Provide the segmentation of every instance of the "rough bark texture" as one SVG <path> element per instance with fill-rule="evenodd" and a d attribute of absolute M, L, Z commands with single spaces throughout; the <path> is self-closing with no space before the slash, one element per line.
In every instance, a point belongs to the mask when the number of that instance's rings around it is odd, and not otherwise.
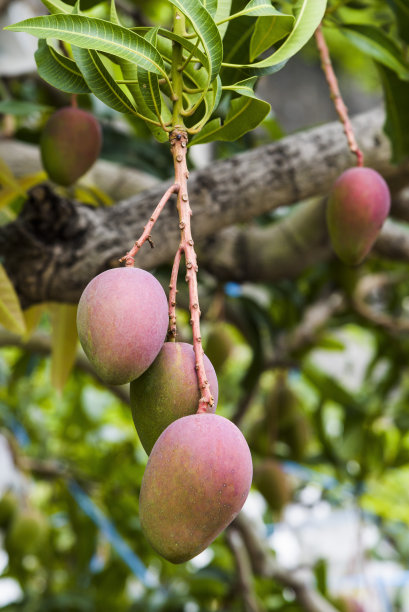
<path fill-rule="evenodd" d="M 149 218 L 154 207 L 170 183 L 159 184 L 142 193 L 108 208 L 93 208 L 55 196 L 47 186 L 35 187 L 20 217 L 16 222 L 0 228 L 0 254 L 24 305 L 49 300 L 75 302 L 90 279 L 104 269 L 117 265 L 117 261 L 132 244 Z M 215 164 L 204 170 L 191 173 L 189 183 L 193 213 L 193 232 L 196 243 L 210 237 L 202 251 L 207 261 L 206 252 L 212 250 L 212 240 L 226 241 L 228 237 L 214 238 L 223 228 L 249 220 L 257 215 L 316 196 L 326 194 L 336 177 L 354 161 L 346 146 L 341 124 L 334 122 L 284 139 Z M 309 203 L 301 205 L 299 229 L 277 244 L 255 233 L 244 247 L 252 252 L 247 261 L 255 257 L 261 244 L 270 249 L 270 265 L 280 269 L 289 258 L 294 262 L 289 266 L 295 275 L 303 262 L 293 260 L 295 251 L 299 260 L 310 251 L 312 241 L 323 256 L 329 252 L 319 207 Z M 407 171 L 407 167 L 394 167 L 389 162 L 389 145 L 382 131 L 383 111 L 375 110 L 356 117 L 353 123 L 368 164 L 393 181 Z M 173 197 L 162 214 L 152 234 L 156 249 L 141 249 L 136 262 L 137 266 L 149 268 L 170 260 L 179 243 L 177 214 Z M 258 267 L 249 263 L 248 276 Z M 268 228 L 272 232 L 282 232 L 282 229 Z M 237 253 L 240 245 L 236 242 L 235 248 Z M 8 160 L 7 149 L 3 156 Z M 308 259 L 311 264 L 315 256 Z"/>

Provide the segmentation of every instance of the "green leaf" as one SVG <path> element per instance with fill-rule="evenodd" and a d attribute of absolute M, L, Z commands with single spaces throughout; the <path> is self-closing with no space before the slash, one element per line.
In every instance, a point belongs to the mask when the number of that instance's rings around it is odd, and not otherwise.
<path fill-rule="evenodd" d="M 24 334 L 26 329 L 23 312 L 21 308 L 20 303 L 14 288 L 3 266 L 0 263 L 0 324 L 4 326 L 7 330 L 20 335 Z"/>
<path fill-rule="evenodd" d="M 22 31 L 41 38 L 56 38 L 85 49 L 93 49 L 104 52 L 129 61 L 157 74 L 165 74 L 165 69 L 162 59 L 157 50 L 139 35 L 121 26 L 99 19 L 78 15 L 58 14 L 54 15 L 31 18 L 5 28 L 12 31 Z"/>
<path fill-rule="evenodd" d="M 298 13 L 292 30 L 282 45 L 267 58 L 253 64 L 232 66 L 239 68 L 269 68 L 281 64 L 297 53 L 309 40 L 322 20 L 326 7 L 326 0 L 302 0 L 299 5 Z"/>
<path fill-rule="evenodd" d="M 60 0 L 42 0 L 43 5 L 44 4 L 51 14 L 70 14 L 73 8 L 72 6 Z"/>
<path fill-rule="evenodd" d="M 202 43 L 207 60 L 206 65 L 209 72 L 209 82 L 212 82 L 219 72 L 221 67 L 222 57 L 222 43 L 219 31 L 211 16 L 208 12 L 198 0 L 169 0 L 178 10 L 188 18 L 193 28 L 198 35 Z"/>
<path fill-rule="evenodd" d="M 24 189 L 20 185 L 18 181 L 9 167 L 4 160 L 0 157 L 0 187 L 6 187 L 10 188 L 18 194 L 21 195 L 26 195 Z"/>
<path fill-rule="evenodd" d="M 251 0 L 244 9 L 232 16 L 232 18 L 236 18 L 240 16 L 249 16 L 253 17 L 264 16 L 279 16 L 284 15 L 273 7 L 270 0 Z"/>
<path fill-rule="evenodd" d="M 53 86 L 60 90 L 68 93 L 77 94 L 89 93 L 90 90 L 75 62 L 59 53 L 43 39 L 40 39 L 37 51 L 35 53 L 35 59 L 40 77 Z"/>
<path fill-rule="evenodd" d="M 156 118 L 161 118 L 162 103 L 162 99 L 157 75 L 151 73 L 139 67 L 137 69 L 137 77 L 138 83 L 141 93 L 146 105 Z M 155 47 L 157 44 L 157 39 L 158 27 L 149 30 L 145 35 L 145 39 Z"/>
<path fill-rule="evenodd" d="M 22 100 L 7 99 L 0 101 L 0 114 L 8 114 L 16 116 L 27 116 L 34 113 L 38 112 L 42 113 L 47 112 L 54 110 L 54 108 L 50 106 Z"/>
<path fill-rule="evenodd" d="M 392 148 L 392 161 L 397 164 L 409 156 L 409 117 L 408 113 L 409 103 L 409 82 L 400 80 L 395 72 L 378 63 L 377 66 L 381 79 L 384 93 L 386 112 L 386 121 L 384 126 L 384 130 L 390 140 Z"/>
<path fill-rule="evenodd" d="M 230 14 L 231 10 L 232 0 L 218 0 L 217 10 L 213 20 L 217 23 L 225 20 Z M 223 38 L 228 26 L 228 22 L 226 21 L 218 26 L 218 28 L 221 38 Z"/>
<path fill-rule="evenodd" d="M 398 30 L 401 37 L 406 43 L 409 43 L 409 6 L 406 0 L 389 0 L 389 4 L 390 3 L 395 13 L 396 13 Z"/>
<path fill-rule="evenodd" d="M 108 106 L 119 112 L 135 114 L 136 109 L 124 90 L 115 81 L 105 66 L 97 51 L 84 49 L 72 45 L 72 50 L 73 56 L 83 75 L 92 93 Z"/>
<path fill-rule="evenodd" d="M 218 0 L 200 0 L 205 9 L 209 12 L 210 15 L 214 18 L 215 15 L 217 11 Z"/>
<path fill-rule="evenodd" d="M 224 86 L 222 90 L 231 90 L 236 92 L 243 96 L 256 98 L 258 99 L 254 91 L 254 88 L 257 81 L 258 80 L 256 76 L 248 78 L 229 86 Z"/>
<path fill-rule="evenodd" d="M 409 64 L 404 60 L 402 51 L 393 39 L 387 35 L 384 31 L 375 26 L 350 26 L 342 28 L 341 32 L 352 44 L 376 61 L 386 66 L 397 73 L 401 79 L 409 79 Z"/>
<path fill-rule="evenodd" d="M 117 25 L 121 25 L 117 12 L 115 4 L 115 0 L 111 0 L 110 7 L 110 19 L 111 23 L 113 23 Z"/>
<path fill-rule="evenodd" d="M 257 19 L 250 43 L 250 61 L 254 61 L 254 59 L 260 55 L 278 41 L 289 34 L 294 24 L 294 17 L 289 15 L 280 14 L 280 16 L 268 17 L 261 16 Z"/>
<path fill-rule="evenodd" d="M 242 97 L 232 100 L 229 111 L 223 124 L 221 124 L 220 117 L 209 122 L 193 140 L 191 144 L 196 144 L 217 141 L 232 141 L 236 140 L 259 125 L 270 111 L 270 106 L 267 102 L 251 97 Z"/>
<path fill-rule="evenodd" d="M 51 373 L 51 381 L 54 387 L 61 391 L 65 385 L 74 363 L 76 355 L 78 338 L 77 333 L 76 322 L 77 306 L 72 304 L 54 303 L 50 304 L 51 312 L 52 330 Z"/>

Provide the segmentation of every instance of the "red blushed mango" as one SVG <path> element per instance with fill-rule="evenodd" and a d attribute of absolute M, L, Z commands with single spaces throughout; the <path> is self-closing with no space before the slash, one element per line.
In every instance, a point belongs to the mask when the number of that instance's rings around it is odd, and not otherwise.
<path fill-rule="evenodd" d="M 390 195 L 388 187 L 381 175 L 371 168 L 353 167 L 342 173 L 335 183 L 329 198 L 327 208 L 327 222 L 333 250 L 344 263 L 354 265 L 360 264 L 370 250 L 380 231 L 390 209 Z"/>
<path fill-rule="evenodd" d="M 138 379 L 132 381 L 130 389 L 132 414 L 135 426 L 142 444 L 148 455 L 151 451 L 153 446 L 164 429 L 177 419 L 197 412 L 200 397 L 195 366 L 195 357 L 192 345 L 180 342 L 166 342 L 152 364 Z M 218 384 L 215 371 L 208 358 L 204 356 L 205 371 L 214 401 L 212 412 L 216 409 L 218 397 Z"/>
<path fill-rule="evenodd" d="M 153 275 L 141 269 L 128 267 L 107 270 L 94 278 L 86 287 L 79 301 L 77 316 L 77 326 L 80 342 L 88 358 L 103 381 L 110 384 L 124 384 L 141 375 L 151 364 L 158 354 L 164 342 L 168 324 L 168 309 L 166 296 L 162 287 Z"/>
<path fill-rule="evenodd" d="M 101 127 L 96 119 L 89 113 L 76 107 L 65 107 L 54 113 L 47 122 L 41 135 L 40 148 L 43 166 L 51 180 L 58 184 L 65 186 L 71 185 L 89 170 L 98 157 L 101 149 L 102 141 Z"/>
<path fill-rule="evenodd" d="M 159 437 L 151 452 L 142 482 L 140 494 L 140 520 L 145 535 L 155 550 L 166 559 L 174 563 L 182 563 L 202 552 L 237 515 L 245 502 L 251 485 L 252 475 L 252 463 L 249 448 L 240 430 L 230 421 L 220 415 L 201 413 L 184 417 L 173 422 Z"/>

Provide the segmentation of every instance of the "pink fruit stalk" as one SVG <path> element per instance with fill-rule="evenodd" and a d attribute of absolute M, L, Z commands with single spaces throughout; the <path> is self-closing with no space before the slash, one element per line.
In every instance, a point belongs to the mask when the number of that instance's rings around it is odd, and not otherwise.
<path fill-rule="evenodd" d="M 108 270 L 95 277 L 86 287 L 80 299 L 77 316 L 77 326 L 79 338 L 86 355 L 103 381 L 112 384 L 124 384 L 140 376 L 151 364 L 158 354 L 164 342 L 168 324 L 168 307 L 165 293 L 160 284 L 150 273 L 138 268 L 118 268 Z"/>
<path fill-rule="evenodd" d="M 152 365 L 138 378 L 131 383 L 130 391 L 133 420 L 142 444 L 148 455 L 151 451 L 153 446 L 164 429 L 177 419 L 197 412 L 200 395 L 199 393 L 193 346 L 189 344 L 180 342 L 167 342 L 163 346 Z M 215 371 L 208 358 L 204 356 L 205 371 L 214 401 L 212 412 L 216 409 L 218 397 L 218 384 Z"/>
<path fill-rule="evenodd" d="M 327 212 L 327 222 L 333 250 L 344 263 L 354 265 L 360 264 L 370 250 L 389 212 L 390 206 L 390 195 L 388 187 L 381 175 L 372 169 L 363 167 L 353 167 L 342 173 L 335 183 L 328 201 Z"/>
<path fill-rule="evenodd" d="M 41 137 L 40 148 L 43 166 L 52 181 L 63 186 L 68 186 L 74 183 L 89 170 L 99 156 L 102 143 L 102 136 L 100 124 L 90 113 L 76 107 L 66 107 L 59 110 L 52 115 L 46 124 Z"/>
<path fill-rule="evenodd" d="M 143 478 L 140 495 L 140 516 L 141 524 L 147 538 L 155 550 L 166 559 L 174 563 L 185 562 L 203 551 L 236 516 L 246 500 L 252 482 L 252 464 L 250 450 L 240 430 L 230 421 L 218 415 L 206 413 L 201 413 L 184 417 L 173 422 L 160 436 L 153 448 Z"/>

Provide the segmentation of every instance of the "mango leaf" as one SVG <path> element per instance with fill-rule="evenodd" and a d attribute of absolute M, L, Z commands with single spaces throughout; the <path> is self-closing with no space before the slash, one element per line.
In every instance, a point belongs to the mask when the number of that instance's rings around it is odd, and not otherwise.
<path fill-rule="evenodd" d="M 409 63 L 403 59 L 403 52 L 393 39 L 388 36 L 384 31 L 375 26 L 350 26 L 341 28 L 342 34 L 355 46 L 373 59 L 389 68 L 397 73 L 401 79 L 409 80 Z"/>
<path fill-rule="evenodd" d="M 384 129 L 390 140 L 392 148 L 392 161 L 397 164 L 409 156 L 409 118 L 408 114 L 409 102 L 409 82 L 400 80 L 395 72 L 378 63 L 376 64 L 381 78 L 384 94 L 386 113 L 386 119 Z"/>
<path fill-rule="evenodd" d="M 285 62 L 299 51 L 308 41 L 314 33 L 323 18 L 326 7 L 326 0 L 302 0 L 299 5 L 299 9 L 296 18 L 293 29 L 281 46 L 268 57 L 254 64 L 238 65 L 223 64 L 223 65 L 238 68 L 251 68 L 255 69 L 270 68 L 281 64 Z"/>
<path fill-rule="evenodd" d="M 8 114 L 16 116 L 26 116 L 31 115 L 38 112 L 49 112 L 54 110 L 53 107 L 23 100 L 8 99 L 0 101 L 0 114 Z"/>
<path fill-rule="evenodd" d="M 50 303 L 52 327 L 52 335 L 51 342 L 52 346 L 51 357 L 51 381 L 54 387 L 61 391 L 65 385 L 74 363 L 76 354 L 78 339 L 76 325 L 76 320 L 77 306 L 70 304 Z"/>
<path fill-rule="evenodd" d="M 249 16 L 253 17 L 264 16 L 279 16 L 284 15 L 273 7 L 270 0 L 251 0 L 246 6 L 245 8 L 231 16 L 232 18 L 236 18 L 240 16 Z"/>
<path fill-rule="evenodd" d="M 43 304 L 36 304 L 23 311 L 23 313 L 26 329 L 23 340 L 27 341 L 31 336 L 33 332 L 39 324 L 41 317 L 47 307 Z"/>
<path fill-rule="evenodd" d="M 9 167 L 4 160 L 0 157 L 0 186 L 10 188 L 17 193 L 21 195 L 25 195 L 24 191 L 19 184 L 17 179 L 15 178 L 13 173 Z"/>
<path fill-rule="evenodd" d="M 138 66 L 137 71 L 137 78 L 139 87 L 143 98 L 147 106 L 150 110 L 157 118 L 161 118 L 162 100 L 158 79 L 157 75 L 148 72 Z M 155 47 L 157 44 L 157 40 L 158 28 L 152 28 L 145 34 L 145 39 Z"/>
<path fill-rule="evenodd" d="M 402 39 L 407 43 L 409 43 L 409 5 L 406 0 L 389 0 L 389 3 L 392 7 L 396 15 L 397 19 L 397 25 L 399 34 Z"/>
<path fill-rule="evenodd" d="M 76 46 L 87 49 L 92 49 L 104 52 L 129 61 L 157 74 L 165 74 L 165 68 L 159 52 L 143 38 L 134 32 L 123 27 L 103 20 L 79 15 L 58 14 L 31 18 L 5 28 L 12 31 L 22 31 L 41 38 L 55 38 Z"/>
<path fill-rule="evenodd" d="M 216 24 L 219 22 L 223 22 L 218 28 L 221 38 L 223 38 L 228 26 L 228 21 L 225 21 L 230 14 L 231 10 L 232 0 L 218 0 L 217 9 L 216 13 L 214 16 L 214 20 Z"/>
<path fill-rule="evenodd" d="M 236 140 L 259 125 L 270 111 L 270 106 L 267 102 L 251 97 L 242 97 L 232 100 L 228 113 L 222 125 L 220 118 L 215 119 L 209 122 L 193 140 L 191 144 L 196 144 L 217 141 L 232 141 Z"/>
<path fill-rule="evenodd" d="M 133 81 L 133 83 L 128 83 L 127 86 L 135 101 L 138 111 L 144 116 L 156 122 L 157 122 L 157 117 L 148 107 L 142 95 L 138 82 L 138 71 L 136 65 L 120 59 L 119 63 L 122 73 L 123 79 L 127 81 Z M 145 122 L 146 125 L 158 142 L 166 142 L 168 139 L 168 133 L 164 131 L 161 127 L 149 122 Z M 163 107 L 163 117 L 166 123 L 167 122 L 166 111 L 167 107 Z"/>
<path fill-rule="evenodd" d="M 18 188 L 14 183 L 0 190 L 0 209 L 4 208 L 12 204 L 18 197 L 26 199 L 27 191 L 35 185 L 40 183 L 47 179 L 47 174 L 43 171 L 38 172 L 38 173 L 26 175 L 14 180 L 17 182 Z M 0 176 L 1 174 L 1 167 L 2 161 L 0 158 Z"/>
<path fill-rule="evenodd" d="M 110 74 L 99 55 L 96 51 L 84 49 L 72 45 L 72 50 L 73 56 L 83 75 L 87 84 L 96 97 L 97 97 L 108 106 L 120 112 L 133 114 L 136 109 L 130 99 Z"/>
<path fill-rule="evenodd" d="M 269 17 L 262 16 L 257 19 L 250 43 L 250 60 L 251 62 L 278 41 L 289 34 L 294 24 L 294 17 L 289 15 L 280 14 L 280 15 Z"/>
<path fill-rule="evenodd" d="M 58 52 L 43 39 L 40 38 L 37 51 L 35 53 L 35 59 L 38 69 L 39 76 L 45 80 L 46 82 L 60 90 L 68 93 L 77 94 L 89 93 L 90 90 L 75 62 L 69 58 L 64 56 Z"/>
<path fill-rule="evenodd" d="M 206 64 L 209 74 L 209 82 L 210 84 L 220 71 L 222 59 L 222 43 L 219 31 L 211 16 L 201 3 L 196 0 L 169 0 L 179 11 L 187 17 L 196 33 L 197 33 L 202 43 L 207 61 Z"/>
<path fill-rule="evenodd" d="M 17 294 L 3 266 L 0 263 L 0 324 L 4 326 L 7 330 L 20 335 L 24 334 L 26 329 L 24 317 Z"/>
<path fill-rule="evenodd" d="M 244 96 L 250 97 L 257 98 L 257 97 L 254 91 L 254 87 L 257 81 L 257 77 L 253 76 L 253 77 L 248 78 L 229 86 L 224 86 L 222 90 L 231 90 Z"/>
<path fill-rule="evenodd" d="M 44 4 L 51 14 L 65 14 L 63 13 L 69 14 L 72 12 L 73 6 L 66 3 L 61 0 L 42 0 L 43 5 Z"/>
<path fill-rule="evenodd" d="M 214 19 L 214 17 L 217 11 L 218 0 L 200 0 L 204 7 L 209 13 Z"/>

